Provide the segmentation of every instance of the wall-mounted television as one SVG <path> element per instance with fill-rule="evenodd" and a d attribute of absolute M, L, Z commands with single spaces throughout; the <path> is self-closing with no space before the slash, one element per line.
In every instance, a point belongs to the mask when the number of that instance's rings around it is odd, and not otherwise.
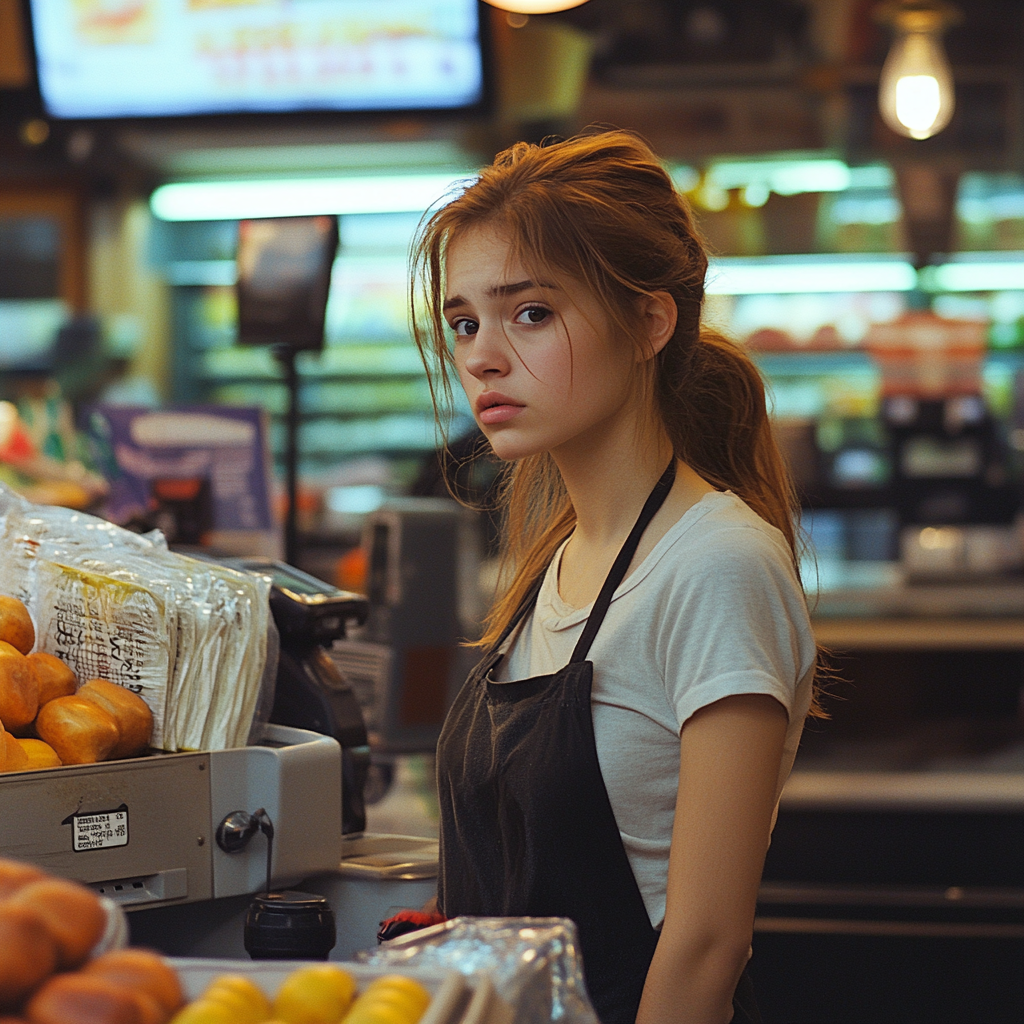
<path fill-rule="evenodd" d="M 59 119 L 164 118 L 202 115 L 350 111 L 462 110 L 479 106 L 484 98 L 481 10 L 478 0 L 29 0 L 40 94 L 47 115 Z"/>

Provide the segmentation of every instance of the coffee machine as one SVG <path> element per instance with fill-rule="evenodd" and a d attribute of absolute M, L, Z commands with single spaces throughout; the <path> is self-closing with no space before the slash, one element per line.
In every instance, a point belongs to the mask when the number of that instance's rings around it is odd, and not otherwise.
<path fill-rule="evenodd" d="M 999 427 L 980 394 L 960 394 L 928 398 L 897 393 L 883 399 L 882 414 L 890 439 L 893 472 L 891 491 L 900 522 L 900 556 L 909 575 L 958 577 L 997 573 L 1018 566 L 1021 552 L 1013 525 L 1020 501 L 1010 478 L 1008 454 Z"/>

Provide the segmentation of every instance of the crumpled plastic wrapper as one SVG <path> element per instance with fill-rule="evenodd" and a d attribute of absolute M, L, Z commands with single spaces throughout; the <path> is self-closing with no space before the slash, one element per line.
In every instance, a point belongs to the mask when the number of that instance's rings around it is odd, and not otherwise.
<path fill-rule="evenodd" d="M 500 996 L 515 1010 L 515 1024 L 537 1024 L 548 1020 L 562 1024 L 600 1024 L 585 988 L 576 927 L 571 920 L 563 918 L 508 918 L 460 917 L 401 937 L 381 945 L 377 950 L 356 953 L 357 959 L 375 967 L 399 970 L 404 967 L 457 970 L 464 974 L 486 973 Z"/>
<path fill-rule="evenodd" d="M 163 750 L 213 750 L 244 746 L 260 719 L 268 715 L 276 669 L 276 635 L 269 631 L 269 579 L 171 552 L 159 530 L 140 536 L 95 517 L 66 508 L 31 504 L 0 483 L 0 592 L 24 601 L 36 627 L 36 649 L 53 654 L 70 666 L 82 680 L 100 677 L 139 694 L 155 716 L 151 746 Z"/>

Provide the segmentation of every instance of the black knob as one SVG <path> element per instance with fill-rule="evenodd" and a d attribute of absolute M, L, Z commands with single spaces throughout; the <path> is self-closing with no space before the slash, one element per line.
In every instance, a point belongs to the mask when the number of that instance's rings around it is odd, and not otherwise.
<path fill-rule="evenodd" d="M 219 823 L 215 834 L 216 840 L 221 849 L 230 854 L 242 851 L 260 830 L 260 823 L 256 816 L 240 810 L 231 812 Z"/>

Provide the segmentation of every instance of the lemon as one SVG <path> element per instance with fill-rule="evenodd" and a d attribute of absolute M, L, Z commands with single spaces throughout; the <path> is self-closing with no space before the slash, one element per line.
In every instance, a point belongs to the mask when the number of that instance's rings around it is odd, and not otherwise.
<path fill-rule="evenodd" d="M 343 1024 L 414 1024 L 419 1020 L 430 1001 L 430 994 L 422 985 L 412 979 L 399 975 L 389 975 L 375 980 L 366 989 L 353 1006 Z"/>
<path fill-rule="evenodd" d="M 210 1001 L 215 1001 L 230 1006 L 234 1011 L 236 1024 L 260 1024 L 270 1018 L 271 1008 L 269 999 L 258 985 L 250 979 L 241 975 L 225 975 L 215 979 L 203 994 L 202 999 Z"/>
<path fill-rule="evenodd" d="M 358 1004 L 344 1019 L 343 1024 L 413 1024 L 414 1018 L 410 1018 L 406 1011 L 391 1004 L 371 1004 Z"/>
<path fill-rule="evenodd" d="M 375 1003 L 385 1003 L 392 1004 L 403 1009 L 410 1020 L 418 1020 L 431 1000 L 428 992 L 419 985 L 415 988 L 402 986 L 388 985 L 372 985 L 366 991 L 366 999 L 373 999 Z"/>
<path fill-rule="evenodd" d="M 273 1016 L 288 1024 L 338 1024 L 351 1005 L 356 989 L 356 982 L 352 975 L 336 965 L 325 963 L 299 968 L 286 978 L 277 994 L 272 1007 Z"/>
<path fill-rule="evenodd" d="M 236 1024 L 235 1010 L 228 1004 L 200 998 L 181 1009 L 171 1020 L 170 1024 Z"/>

